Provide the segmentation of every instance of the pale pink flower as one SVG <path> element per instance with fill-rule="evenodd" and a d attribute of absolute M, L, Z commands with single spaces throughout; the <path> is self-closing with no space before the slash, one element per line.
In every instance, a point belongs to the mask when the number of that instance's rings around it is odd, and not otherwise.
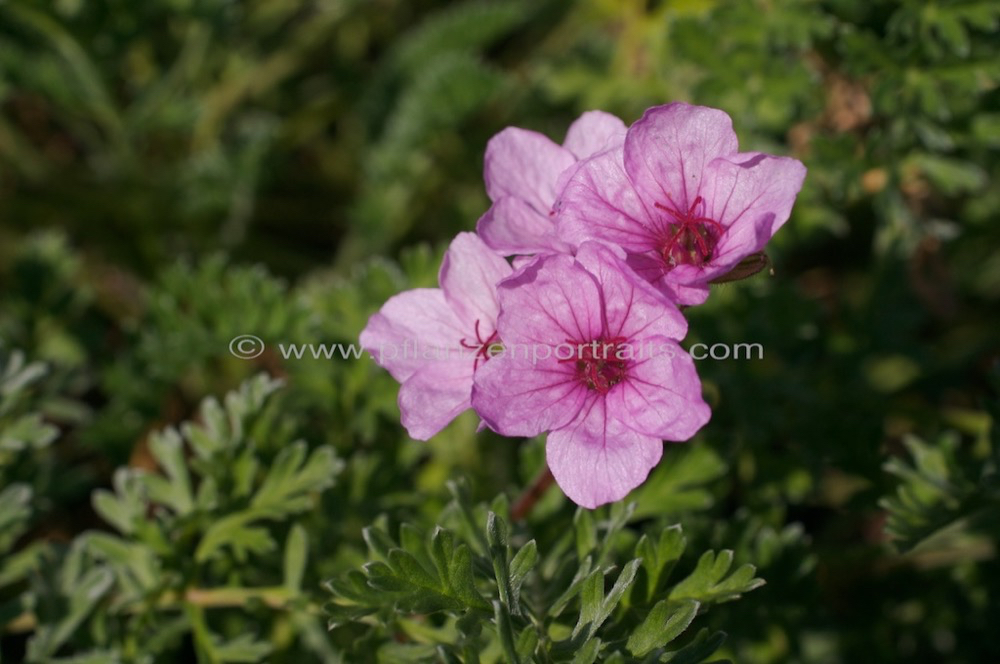
<path fill-rule="evenodd" d="M 759 251 L 787 220 L 807 169 L 795 159 L 758 153 L 740 153 L 729 115 L 720 110 L 678 103 L 651 108 L 629 129 L 623 145 L 579 163 L 569 175 L 556 205 L 560 238 L 575 247 L 590 239 L 619 246 L 627 252 L 629 265 L 679 304 L 700 304 L 708 295 L 708 282 L 727 273 L 743 259 Z"/>
<path fill-rule="evenodd" d="M 676 343 L 686 334 L 687 324 L 678 309 L 626 266 L 621 251 L 596 243 L 584 243 L 575 257 L 563 254 L 543 255 L 502 282 L 498 289 L 501 311 L 497 329 L 506 349 L 477 370 L 474 382 L 472 405 L 491 429 L 508 436 L 533 436 L 547 431 L 546 460 L 559 486 L 577 504 L 590 508 L 622 498 L 642 482 L 661 457 L 663 440 L 686 441 L 709 420 L 710 410 L 702 399 L 700 383 L 691 358 Z"/>
<path fill-rule="evenodd" d="M 469 407 L 474 373 L 489 360 L 491 346 L 498 343 L 496 323 L 499 310 L 496 291 L 497 283 L 511 274 L 512 269 L 506 260 L 490 249 L 474 233 L 459 233 L 452 242 L 445 255 L 439 274 L 439 288 L 422 288 L 403 292 L 389 299 L 378 313 L 373 315 L 359 337 L 362 347 L 401 384 L 398 400 L 402 423 L 412 438 L 428 440 Z"/>
<path fill-rule="evenodd" d="M 551 211 L 560 189 L 560 176 L 580 160 L 619 144 L 624 140 L 626 127 L 619 118 L 601 111 L 588 111 L 571 124 L 562 147 L 540 133 L 513 127 L 505 129 L 491 139 L 486 148 L 484 175 L 487 193 L 493 204 L 477 223 L 477 231 L 486 244 L 505 255 L 565 252 L 569 247 L 558 239 Z"/>

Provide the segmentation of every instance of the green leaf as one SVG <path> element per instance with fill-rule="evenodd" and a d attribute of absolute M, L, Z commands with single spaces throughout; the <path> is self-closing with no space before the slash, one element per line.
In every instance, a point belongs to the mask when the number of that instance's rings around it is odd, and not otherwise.
<path fill-rule="evenodd" d="M 309 509 L 312 505 L 311 494 L 320 492 L 332 486 L 336 477 L 343 468 L 343 462 L 337 458 L 333 449 L 325 446 L 315 449 L 306 461 L 307 445 L 300 441 L 282 450 L 274 461 L 263 483 L 251 502 L 252 508 L 277 515 L 289 514 Z"/>
<path fill-rule="evenodd" d="M 977 464 L 977 470 L 967 471 L 959 461 L 960 437 L 954 433 L 947 433 L 931 444 L 910 435 L 903 440 L 911 459 L 893 458 L 886 462 L 883 468 L 901 480 L 895 495 L 883 498 L 878 502 L 887 512 L 886 531 L 902 551 L 911 551 L 932 539 L 953 539 L 954 543 L 940 542 L 954 548 L 971 550 L 975 547 L 968 537 L 980 530 L 989 539 L 990 529 L 981 527 L 992 520 L 989 515 L 1000 503 L 1000 483 L 987 465 Z"/>
<path fill-rule="evenodd" d="M 520 615 L 520 608 L 515 601 L 508 558 L 509 558 L 509 551 L 507 529 L 505 522 L 491 510 L 487 515 L 487 541 L 490 547 L 489 551 L 501 603 L 516 614 Z"/>
<path fill-rule="evenodd" d="M 113 574 L 105 567 L 94 567 L 79 575 L 71 557 L 62 571 L 66 583 L 72 587 L 67 589 L 65 612 L 55 620 L 50 622 L 44 620 L 28 643 L 28 657 L 30 661 L 44 660 L 54 655 L 91 613 L 95 611 L 100 600 L 108 593 L 114 582 Z"/>
<path fill-rule="evenodd" d="M 235 638 L 214 646 L 214 651 L 219 662 L 252 664 L 264 661 L 273 650 L 273 646 L 269 642 L 257 640 L 253 634 L 243 634 Z"/>
<path fill-rule="evenodd" d="M 511 599 L 515 612 L 520 613 L 520 603 L 521 591 L 528 575 L 534 568 L 538 560 L 537 544 L 534 540 L 530 540 L 515 554 L 510 564 L 510 577 Z"/>
<path fill-rule="evenodd" d="M 596 569 L 582 583 L 580 589 L 580 611 L 577 623 L 573 630 L 572 636 L 575 637 L 586 628 L 588 636 L 596 631 L 595 623 L 599 615 L 604 597 L 604 570 Z"/>
<path fill-rule="evenodd" d="M 576 535 L 576 547 L 578 560 L 582 560 L 596 549 L 598 544 L 596 523 L 592 511 L 582 508 L 578 508 L 575 513 L 573 523 Z"/>
<path fill-rule="evenodd" d="M 471 554 L 464 543 L 456 544 L 454 534 L 439 526 L 432 535 L 429 542 L 416 538 L 418 531 L 412 527 L 408 529 L 401 528 L 401 533 L 408 532 L 406 550 L 394 547 L 388 550 L 385 561 L 368 562 L 362 569 L 366 585 L 378 593 L 365 592 L 357 583 L 359 577 L 352 574 L 338 582 L 332 582 L 328 585 L 335 594 L 360 605 L 374 607 L 391 606 L 405 612 L 428 613 L 444 610 L 458 611 L 468 609 L 490 611 L 492 607 L 482 597 L 476 588 Z M 369 535 L 373 542 L 380 537 Z"/>
<path fill-rule="evenodd" d="M 202 538 L 195 552 L 195 562 L 202 563 L 208 561 L 225 547 L 231 548 L 239 561 L 245 561 L 250 554 L 265 554 L 277 548 L 277 543 L 265 528 L 251 524 L 264 518 L 273 517 L 273 513 L 248 510 L 227 516 L 212 524 Z"/>
<path fill-rule="evenodd" d="M 691 643 L 677 651 L 667 653 L 658 661 L 671 664 L 699 664 L 718 650 L 725 640 L 727 635 L 723 632 L 717 632 L 710 634 L 707 629 L 701 629 Z"/>
<path fill-rule="evenodd" d="M 636 584 L 636 589 L 644 589 L 643 603 L 648 603 L 660 595 L 665 588 L 670 575 L 680 558 L 686 546 L 686 539 L 679 525 L 675 525 L 663 530 L 655 544 L 646 534 L 641 537 L 635 548 L 636 555 L 643 560 L 642 569 L 644 576 L 642 584 Z"/>
<path fill-rule="evenodd" d="M 570 584 L 567 588 L 552 604 L 549 610 L 549 615 L 554 618 L 559 616 L 568 605 L 572 599 L 576 597 L 581 591 L 584 584 L 591 574 L 593 563 L 589 556 L 581 561 Z"/>
<path fill-rule="evenodd" d="M 31 513 L 30 505 L 33 493 L 30 486 L 23 484 L 13 484 L 0 491 L 0 554 L 6 555 L 8 549 L 23 532 Z"/>
<path fill-rule="evenodd" d="M 362 531 L 363 538 L 374 557 L 387 562 L 390 550 L 396 546 L 390 537 L 380 528 L 376 526 L 367 526 Z"/>
<path fill-rule="evenodd" d="M 700 558 L 694 571 L 672 588 L 668 596 L 670 600 L 694 599 L 704 604 L 727 601 L 737 598 L 743 593 L 748 592 L 761 586 L 765 583 L 763 579 L 753 577 L 756 570 L 752 564 L 743 565 L 730 575 L 726 576 L 733 562 L 733 551 L 725 550 L 718 553 L 707 551 Z"/>
<path fill-rule="evenodd" d="M 581 592 L 581 612 L 577 623 L 573 631 L 573 637 L 586 633 L 586 639 L 592 638 L 618 605 L 624 595 L 634 581 L 642 560 L 636 559 L 631 561 L 624 566 L 611 590 L 604 597 L 604 588 L 603 573 L 597 570 L 588 577 L 584 583 Z"/>
<path fill-rule="evenodd" d="M 603 644 L 599 638 L 590 638 L 575 653 L 572 660 L 572 664 L 592 664 L 596 662 L 601 650 Z"/>
<path fill-rule="evenodd" d="M 291 591 L 301 591 L 302 583 L 306 568 L 308 556 L 308 531 L 300 524 L 296 523 L 290 531 L 285 546 L 283 579 L 285 587 Z"/>
<path fill-rule="evenodd" d="M 173 509 L 176 514 L 183 515 L 192 511 L 194 507 L 194 497 L 191 486 L 191 479 L 184 456 L 183 441 L 176 430 L 169 428 L 159 433 L 152 435 L 149 440 L 149 447 L 160 468 L 165 473 L 165 477 L 153 475 L 147 477 L 145 483 L 151 500 L 165 505 Z"/>
<path fill-rule="evenodd" d="M 700 604 L 694 600 L 683 600 L 679 602 L 671 602 L 666 599 L 657 603 L 638 627 L 630 634 L 627 644 L 628 650 L 638 657 L 643 657 L 655 649 L 662 648 L 680 635 L 691 623 L 697 614 Z"/>
<path fill-rule="evenodd" d="M 521 660 L 514 640 L 513 628 L 511 622 L 511 618 L 506 606 L 502 602 L 494 601 L 493 604 L 495 621 L 499 638 L 504 656 L 504 661 L 508 664 L 520 664 Z"/>

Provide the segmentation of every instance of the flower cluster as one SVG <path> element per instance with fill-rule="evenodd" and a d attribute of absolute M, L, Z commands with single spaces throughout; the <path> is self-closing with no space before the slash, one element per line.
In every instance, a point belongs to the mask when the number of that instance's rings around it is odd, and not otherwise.
<path fill-rule="evenodd" d="M 492 205 L 479 221 L 476 233 L 461 233 L 452 241 L 441 266 L 438 289 L 416 289 L 394 296 L 369 320 L 360 341 L 373 356 L 381 346 L 409 342 L 427 353 L 384 360 L 383 365 L 400 384 L 399 403 L 403 425 L 412 437 L 426 441 L 466 409 L 473 408 L 487 427 L 505 436 L 533 436 L 547 432 L 546 460 L 558 484 L 574 502 L 589 508 L 620 499 L 645 480 L 662 455 L 663 441 L 688 441 L 711 417 L 692 360 L 678 345 L 688 328 L 679 307 L 703 303 L 710 283 L 740 271 L 787 220 L 806 171 L 797 159 L 739 151 L 729 115 L 719 110 L 679 103 L 649 108 L 631 127 L 606 112 L 590 111 L 571 124 L 562 146 L 535 132 L 509 127 L 490 140 L 485 155 L 485 183 Z M 634 354 L 631 348 L 657 348 L 661 352 Z"/>

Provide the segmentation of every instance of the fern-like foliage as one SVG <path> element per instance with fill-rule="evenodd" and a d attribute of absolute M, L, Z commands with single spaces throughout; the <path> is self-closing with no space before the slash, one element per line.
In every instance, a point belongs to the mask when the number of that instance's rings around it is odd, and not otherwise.
<path fill-rule="evenodd" d="M 432 656 L 448 662 L 496 661 L 495 652 L 503 662 L 701 662 L 720 646 L 724 635 L 701 633 L 679 648 L 677 643 L 699 614 L 714 604 L 731 600 L 764 584 L 749 563 L 732 570 L 733 552 L 704 552 L 693 567 L 677 575 L 688 542 L 679 525 L 635 537 L 626 527 L 635 504 L 594 512 L 578 510 L 569 529 L 551 551 L 540 551 L 529 530 L 511 528 L 506 501 L 501 497 L 488 507 L 471 505 L 464 483 L 451 483 L 454 499 L 443 518 L 456 521 L 456 528 L 440 526 L 426 533 L 404 522 L 393 538 L 384 520 L 363 531 L 371 562 L 328 583 L 335 599 L 326 606 L 332 628 L 363 629 L 365 648 L 376 647 L 379 657 L 405 661 L 424 661 Z M 375 654 L 358 649 L 356 661 L 374 661 Z"/>
<path fill-rule="evenodd" d="M 969 539 L 986 534 L 994 542 L 1000 535 L 996 521 L 997 511 L 1000 507 L 1000 480 L 995 432 L 990 455 L 977 459 L 961 446 L 961 437 L 952 432 L 941 436 L 933 443 L 911 436 L 904 440 L 910 459 L 894 458 L 885 463 L 885 470 L 902 480 L 895 494 L 880 500 L 880 506 L 887 511 L 886 531 L 903 551 L 912 550 L 923 543 L 936 548 L 943 546 L 957 550 L 965 547 L 970 556 L 978 549 Z"/>
<path fill-rule="evenodd" d="M 189 633 L 202 662 L 260 662 L 274 647 L 253 633 L 226 633 L 212 614 L 257 605 L 288 614 L 309 643 L 302 646 L 322 661 L 333 661 L 306 582 L 310 538 L 298 518 L 315 508 L 318 496 L 333 485 L 343 465 L 329 446 L 311 448 L 303 441 L 284 442 L 276 452 L 268 437 L 284 437 L 280 423 L 269 416 L 267 404 L 281 382 L 258 375 L 220 402 L 210 397 L 203 402 L 197 420 L 151 434 L 148 444 L 150 461 L 147 468 L 121 468 L 114 474 L 113 489 L 93 493 L 93 508 L 115 532 L 92 530 L 79 535 L 67 550 L 48 546 L 34 564 L 54 566 L 57 573 L 36 575 L 34 584 L 17 599 L 23 615 L 13 617 L 19 624 L 40 626 L 28 642 L 29 661 L 49 661 L 68 644 L 102 662 L 176 656 L 180 637 Z"/>

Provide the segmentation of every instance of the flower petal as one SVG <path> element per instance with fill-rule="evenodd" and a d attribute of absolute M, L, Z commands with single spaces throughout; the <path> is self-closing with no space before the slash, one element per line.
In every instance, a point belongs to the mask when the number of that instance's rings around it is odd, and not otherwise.
<path fill-rule="evenodd" d="M 560 362 L 554 357 L 538 358 L 514 349 L 507 349 L 501 354 L 490 359 L 475 372 L 472 403 L 478 414 L 494 431 L 507 436 L 533 436 L 545 431 L 563 426 L 575 418 L 586 396 L 586 389 L 576 377 L 570 365 Z"/>
<path fill-rule="evenodd" d="M 703 303 L 709 295 L 708 280 L 704 279 L 698 284 L 697 279 L 702 278 L 702 268 L 682 264 L 669 269 L 658 252 L 646 252 L 641 254 L 627 254 L 626 263 L 638 276 L 652 284 L 663 297 L 677 305 L 693 306 Z M 691 285 L 681 283 L 684 279 L 696 282 Z"/>
<path fill-rule="evenodd" d="M 577 159 L 584 159 L 610 148 L 623 144 L 627 129 L 623 121 L 616 116 L 602 111 L 594 110 L 584 113 L 570 125 L 563 143 L 564 147 L 574 154 Z"/>
<path fill-rule="evenodd" d="M 601 294 L 594 278 L 569 255 L 550 254 L 542 256 L 520 269 L 501 283 L 498 289 L 501 311 L 498 321 L 499 334 L 506 348 L 523 348 L 530 354 L 534 346 L 543 346 L 553 349 L 561 344 L 579 341 L 585 342 L 598 338 L 603 332 Z"/>
<path fill-rule="evenodd" d="M 792 207 L 804 181 L 806 170 L 802 163 L 792 158 L 772 156 L 760 153 L 742 153 L 725 158 L 716 159 L 706 167 L 704 184 L 702 190 L 708 215 L 720 222 L 727 230 L 720 239 L 711 263 L 718 275 L 724 273 L 745 257 L 762 249 L 764 245 L 789 218 Z"/>
<path fill-rule="evenodd" d="M 673 441 L 685 441 L 692 437 L 710 418 L 712 412 L 703 399 L 701 384 L 692 359 L 673 339 L 661 336 L 648 338 L 638 346 L 643 356 L 629 365 L 626 379 L 609 392 L 606 398 L 610 416 L 640 434 Z"/>
<path fill-rule="evenodd" d="M 577 253 L 577 261 L 596 277 L 601 286 L 605 317 L 605 334 L 610 337 L 624 337 L 630 343 L 634 343 L 654 334 L 668 336 L 674 339 L 683 339 L 687 331 L 687 322 L 676 306 L 630 268 L 622 254 L 609 247 L 593 242 L 583 243 Z"/>
<path fill-rule="evenodd" d="M 572 423 L 549 434 L 546 445 L 546 459 L 556 481 L 565 494 L 577 504 L 592 509 L 604 504 L 622 499 L 645 480 L 649 472 L 660 460 L 663 448 L 662 440 L 640 434 L 607 416 L 605 399 L 593 394 Z"/>
<path fill-rule="evenodd" d="M 440 355 L 450 349 L 461 349 L 461 340 L 468 334 L 448 303 L 441 289 L 424 289 L 406 291 L 390 298 L 377 313 L 372 316 L 360 336 L 360 345 L 399 382 L 403 382 L 429 361 L 426 357 L 431 354 Z"/>
<path fill-rule="evenodd" d="M 493 202 L 505 196 L 521 198 L 537 212 L 543 216 L 549 213 L 558 193 L 556 187 L 560 173 L 574 164 L 576 160 L 571 152 L 556 144 L 540 133 L 512 127 L 502 131 L 490 139 L 486 149 L 484 175 L 487 193 Z"/>
<path fill-rule="evenodd" d="M 567 252 L 569 248 L 557 238 L 555 220 L 549 215 L 543 215 L 539 213 L 523 199 L 510 196 L 503 196 L 494 202 L 490 208 L 477 222 L 477 232 L 485 243 L 494 250 L 504 255 L 523 254 L 531 254 L 550 251 Z"/>
<path fill-rule="evenodd" d="M 439 282 L 447 300 L 460 320 L 471 330 L 477 320 L 484 326 L 482 332 L 487 336 L 494 328 L 499 309 L 496 293 L 497 284 L 512 273 L 512 269 L 505 259 L 492 250 L 475 233 L 463 232 L 454 238 L 444 256 L 439 273 Z"/>
<path fill-rule="evenodd" d="M 607 151 L 579 163 L 569 178 L 556 204 L 558 233 L 563 240 L 576 247 L 588 240 L 595 240 L 620 246 L 629 252 L 638 253 L 655 249 L 656 239 L 652 224 L 652 216 L 624 171 L 621 148 Z"/>
<path fill-rule="evenodd" d="M 705 167 L 714 159 L 735 154 L 738 149 L 738 142 L 729 116 L 721 110 L 681 103 L 674 103 L 649 109 L 629 130 L 624 146 L 624 167 L 635 186 L 650 206 L 656 203 L 672 206 L 685 212 L 702 190 Z"/>
<path fill-rule="evenodd" d="M 432 361 L 424 365 L 402 384 L 398 398 L 402 424 L 413 439 L 428 440 L 439 432 L 461 413 L 471 407 L 471 397 L 474 361 L 466 358 L 461 359 Z"/>

